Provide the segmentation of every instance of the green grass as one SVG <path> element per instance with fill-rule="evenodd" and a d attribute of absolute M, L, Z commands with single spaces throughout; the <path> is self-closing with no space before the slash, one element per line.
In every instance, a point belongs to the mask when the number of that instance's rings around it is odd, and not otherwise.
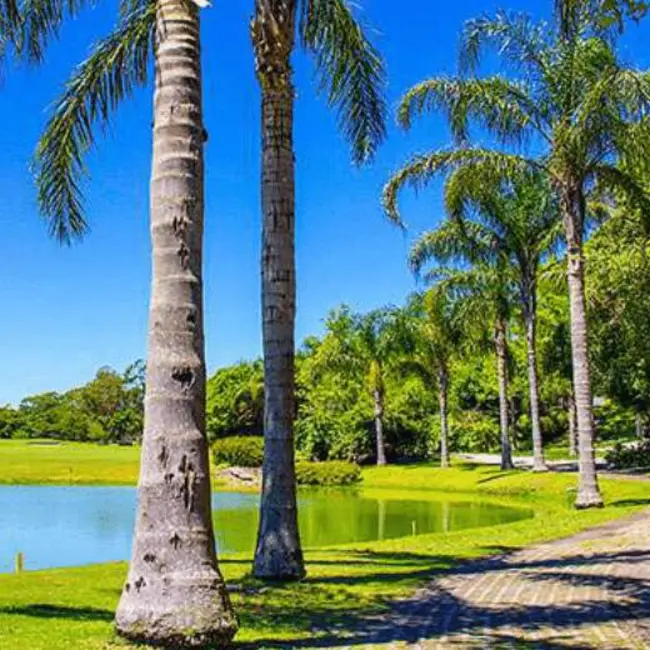
<path fill-rule="evenodd" d="M 240 617 L 241 630 L 236 640 L 271 647 L 280 640 L 289 644 L 320 636 L 337 635 L 341 629 L 362 636 L 366 627 L 363 617 L 383 611 L 388 601 L 408 593 L 437 572 L 471 558 L 517 549 L 530 544 L 561 537 L 630 513 L 650 503 L 650 484 L 636 481 L 601 481 L 608 508 L 580 513 L 569 507 L 576 477 L 562 474 L 534 474 L 516 471 L 502 473 L 493 467 L 467 465 L 444 470 L 419 465 L 364 469 L 364 484 L 369 492 L 381 491 L 386 497 L 417 489 L 419 497 L 444 492 L 483 501 L 492 500 L 533 509 L 534 518 L 499 526 L 318 550 L 307 553 L 308 578 L 297 584 L 265 588 L 247 576 L 250 559 L 241 555 L 222 558 L 222 568 L 228 581 L 239 589 L 233 593 L 233 603 Z M 111 621 L 127 566 L 120 563 L 70 569 L 52 570 L 0 576 L 0 650 L 19 648 L 38 650 L 103 649 L 123 646 L 112 634 Z"/>
<path fill-rule="evenodd" d="M 1 440 L 0 445 L 0 484 L 102 485 L 132 485 L 137 482 L 140 451 L 139 447 L 104 446 L 95 444 L 64 442 L 57 444 L 43 440 Z"/>

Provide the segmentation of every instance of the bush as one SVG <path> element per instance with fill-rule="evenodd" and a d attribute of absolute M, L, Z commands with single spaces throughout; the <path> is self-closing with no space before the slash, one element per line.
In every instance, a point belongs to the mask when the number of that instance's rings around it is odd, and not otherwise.
<path fill-rule="evenodd" d="M 264 441 L 263 437 L 241 436 L 233 436 L 217 440 L 212 447 L 214 462 L 219 465 L 223 464 L 231 466 L 250 467 L 261 467 L 263 463 Z"/>
<path fill-rule="evenodd" d="M 359 466 L 355 464 L 339 461 L 329 461 L 327 462 L 298 462 L 296 465 L 296 480 L 299 485 L 328 486 L 337 486 L 354 484 L 361 480 L 361 470 Z"/>
<path fill-rule="evenodd" d="M 605 454 L 605 459 L 607 463 L 616 469 L 638 469 L 650 467 L 650 440 L 644 440 L 644 441 L 625 446 L 619 442 Z"/>

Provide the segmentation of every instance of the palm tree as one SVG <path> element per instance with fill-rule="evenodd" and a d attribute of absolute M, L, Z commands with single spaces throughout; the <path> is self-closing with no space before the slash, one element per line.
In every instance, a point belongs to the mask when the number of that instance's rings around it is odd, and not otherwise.
<path fill-rule="evenodd" d="M 449 393 L 452 362 L 458 355 L 463 339 L 463 333 L 458 317 L 458 309 L 450 294 L 439 288 L 433 288 L 423 296 L 415 295 L 411 300 L 407 310 L 411 317 L 408 322 L 410 337 L 410 349 L 406 360 L 402 365 L 405 370 L 419 376 L 427 386 L 437 386 L 439 395 L 440 423 L 440 463 L 443 468 L 449 467 Z"/>
<path fill-rule="evenodd" d="M 114 33 L 96 46 L 88 59 L 76 70 L 57 105 L 37 150 L 39 203 L 54 235 L 65 241 L 83 234 L 86 224 L 78 181 L 83 172 L 83 156 L 93 143 L 93 123 L 106 124 L 114 108 L 138 85 L 145 84 L 151 52 L 155 63 L 154 129 L 151 186 L 152 285 L 146 382 L 145 417 L 137 515 L 130 569 L 115 618 L 118 632 L 129 639 L 169 646 L 227 645 L 238 628 L 218 565 L 212 524 L 208 448 L 205 427 L 205 367 L 203 321 L 202 256 L 204 195 L 203 146 L 205 136 L 202 108 L 199 17 L 197 7 L 183 0 L 158 0 L 127 10 Z"/>
<path fill-rule="evenodd" d="M 512 280 L 503 265 L 492 266 L 478 260 L 474 264 L 466 268 L 454 267 L 439 267 L 425 275 L 426 281 L 435 282 L 438 290 L 450 293 L 458 304 L 457 318 L 463 322 L 463 328 L 469 341 L 480 348 L 485 345 L 485 325 L 489 322 L 493 323 L 492 338 L 497 366 L 497 377 L 498 381 L 501 469 L 513 469 L 510 435 L 510 422 L 508 388 L 509 382 L 508 372 L 509 360 L 509 325 L 515 300 Z M 440 228 L 439 235 L 441 239 L 449 237 L 451 241 L 455 239 L 461 241 L 457 222 L 450 221 Z M 417 269 L 418 265 L 416 259 L 417 243 L 412 250 L 412 266 Z M 422 238 L 427 237 L 431 244 L 432 232 Z"/>
<path fill-rule="evenodd" d="M 338 109 L 342 129 L 352 145 L 355 163 L 370 158 L 385 134 L 385 109 L 382 94 L 384 75 L 381 59 L 355 19 L 347 0 L 255 0 L 255 11 L 251 27 L 257 75 L 262 95 L 262 213 L 263 217 L 262 252 L 262 320 L 265 373 L 265 448 L 260 519 L 253 571 L 255 577 L 288 580 L 301 578 L 305 571 L 298 529 L 294 459 L 293 425 L 295 414 L 294 360 L 295 356 L 295 183 L 293 125 L 295 95 L 291 61 L 297 34 L 305 49 L 314 55 L 321 86 L 328 90 L 329 103 Z"/>
<path fill-rule="evenodd" d="M 506 67 L 521 78 L 517 81 L 498 75 L 485 78 L 470 76 L 432 78 L 415 86 L 404 96 L 399 109 L 399 121 L 407 129 L 413 117 L 429 109 L 441 109 L 447 114 L 458 148 L 416 156 L 394 175 L 384 190 L 385 209 L 395 217 L 399 190 L 407 183 L 419 187 L 438 174 L 460 166 L 489 162 L 501 177 L 535 169 L 547 175 L 559 202 L 567 246 L 573 366 L 579 442 L 580 469 L 576 508 L 602 507 L 595 466 L 591 381 L 588 354 L 588 332 L 585 308 L 583 239 L 585 235 L 587 197 L 592 193 L 619 188 L 639 204 L 649 204 L 643 187 L 618 164 L 634 150 L 646 150 L 649 138 L 645 128 L 632 139 L 630 132 L 644 120 L 650 107 L 650 76 L 621 64 L 612 46 L 612 34 L 603 35 L 599 23 L 594 24 L 588 7 L 579 5 L 571 13 L 571 21 L 558 17 L 555 31 L 544 24 L 536 25 L 524 16 L 503 13 L 470 21 L 462 34 L 461 61 L 466 71 L 476 70 L 485 47 L 494 47 Z M 469 122 L 483 126 L 502 146 L 519 148 L 517 152 L 469 145 Z"/>
<path fill-rule="evenodd" d="M 414 246 L 411 259 L 416 270 L 432 258 L 446 263 L 458 256 L 462 262 L 471 264 L 477 261 L 503 270 L 513 281 L 515 289 L 514 299 L 519 303 L 523 318 L 527 347 L 530 410 L 534 459 L 533 471 L 547 471 L 543 453 L 536 341 L 537 321 L 537 289 L 540 264 L 545 256 L 553 247 L 560 234 L 559 213 L 550 188 L 542 174 L 526 174 L 495 185 L 495 172 L 484 164 L 457 168 L 449 177 L 446 187 L 446 207 L 451 219 L 457 221 L 458 228 L 444 228 L 424 235 Z M 501 318 L 496 330 L 495 344 L 499 349 L 505 336 Z"/>
<path fill-rule="evenodd" d="M 353 341 L 354 353 L 358 363 L 362 364 L 365 372 L 367 388 L 373 400 L 375 433 L 376 463 L 381 466 L 387 464 L 384 433 L 386 374 L 404 349 L 404 327 L 401 314 L 393 308 L 380 308 L 355 318 L 354 326 L 355 334 Z"/>

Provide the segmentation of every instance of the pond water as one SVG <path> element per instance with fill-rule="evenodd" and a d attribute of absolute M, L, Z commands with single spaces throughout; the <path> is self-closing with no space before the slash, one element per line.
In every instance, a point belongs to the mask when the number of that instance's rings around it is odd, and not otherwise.
<path fill-rule="evenodd" d="M 0 490 L 0 573 L 12 571 L 15 554 L 20 551 L 24 553 L 26 569 L 40 569 L 129 559 L 136 495 L 134 488 L 118 487 L 80 487 L 2 486 Z M 300 529 L 304 547 L 309 547 L 401 537 L 407 535 L 448 531 L 507 523 L 531 516 L 528 510 L 478 502 L 450 501 L 443 496 L 436 500 L 371 498 L 353 490 L 306 490 L 299 493 Z M 212 496 L 218 552 L 252 551 L 256 532 L 259 496 L 251 493 L 221 492 Z"/>

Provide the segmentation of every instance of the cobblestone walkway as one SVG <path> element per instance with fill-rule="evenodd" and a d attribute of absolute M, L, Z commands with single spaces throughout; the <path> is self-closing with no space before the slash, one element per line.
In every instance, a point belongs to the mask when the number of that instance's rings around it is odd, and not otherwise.
<path fill-rule="evenodd" d="M 508 555 L 469 564 L 444 575 L 409 599 L 397 603 L 383 616 L 365 620 L 347 634 L 318 641 L 318 647 L 375 647 L 437 649 L 455 648 L 638 649 L 650 648 L 650 510 L 629 518 L 587 531 L 571 538 L 537 546 Z"/>

